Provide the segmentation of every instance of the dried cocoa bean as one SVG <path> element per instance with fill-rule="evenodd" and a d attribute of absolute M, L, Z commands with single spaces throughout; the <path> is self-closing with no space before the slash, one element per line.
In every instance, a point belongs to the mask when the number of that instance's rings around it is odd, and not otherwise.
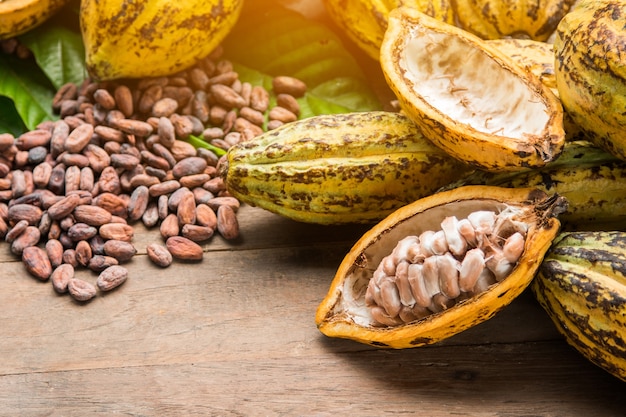
<path fill-rule="evenodd" d="M 14 204 L 9 207 L 8 212 L 8 218 L 11 223 L 16 223 L 22 220 L 26 220 L 29 225 L 36 225 L 40 222 L 43 212 L 40 208 L 34 205 L 28 204 Z"/>
<path fill-rule="evenodd" d="M 150 260 L 156 265 L 163 268 L 170 266 L 173 260 L 172 254 L 169 251 L 165 246 L 156 243 L 152 243 L 146 246 L 147 254 Z"/>
<path fill-rule="evenodd" d="M 97 291 L 96 287 L 92 284 L 88 282 L 78 278 L 71 278 L 68 283 L 67 288 L 70 295 L 75 299 L 82 302 L 91 300 L 97 295 Z"/>
<path fill-rule="evenodd" d="M 104 253 L 108 256 L 114 257 L 116 259 L 121 263 L 129 261 L 137 252 L 135 247 L 130 242 L 119 240 L 107 240 L 104 244 Z"/>
<path fill-rule="evenodd" d="M 89 261 L 87 267 L 91 270 L 95 272 L 101 272 L 107 268 L 114 265 L 119 265 L 119 261 L 115 258 L 111 256 L 103 255 L 93 255 Z"/>
<path fill-rule="evenodd" d="M 134 234 L 134 230 L 132 226 L 125 223 L 110 222 L 112 223 L 103 224 L 99 228 L 99 232 L 100 236 L 107 240 L 107 239 L 128 242 L 132 241 Z"/>
<path fill-rule="evenodd" d="M 21 255 L 23 263 L 30 274 L 42 281 L 48 280 L 52 272 L 52 267 L 45 251 L 37 246 L 30 246 L 25 248 Z"/>
<path fill-rule="evenodd" d="M 203 251 L 200 245 L 182 236 L 172 236 L 166 239 L 166 246 L 169 252 L 171 253 L 173 258 L 186 261 L 201 261 L 203 257 Z"/>
<path fill-rule="evenodd" d="M 217 230 L 221 236 L 228 240 L 236 239 L 239 235 L 239 228 L 238 221 L 235 212 L 230 205 L 221 205 L 217 210 Z"/>
<path fill-rule="evenodd" d="M 53 268 L 56 268 L 63 263 L 63 254 L 64 248 L 60 241 L 56 239 L 49 239 L 45 244 L 45 249 L 51 264 Z"/>
<path fill-rule="evenodd" d="M 39 229 L 34 226 L 27 226 L 25 230 L 14 239 L 11 243 L 11 252 L 16 255 L 21 255 L 25 248 L 37 245 L 39 243 L 41 235 Z"/>
<path fill-rule="evenodd" d="M 113 265 L 100 272 L 96 282 L 97 287 L 102 291 L 109 291 L 123 284 L 127 280 L 128 276 L 128 270 L 122 266 L 118 265 Z"/>
<path fill-rule="evenodd" d="M 54 268 L 50 276 L 51 283 L 54 289 L 58 293 L 66 293 L 68 290 L 68 285 L 70 280 L 74 278 L 75 272 L 74 267 L 69 264 L 61 264 Z"/>

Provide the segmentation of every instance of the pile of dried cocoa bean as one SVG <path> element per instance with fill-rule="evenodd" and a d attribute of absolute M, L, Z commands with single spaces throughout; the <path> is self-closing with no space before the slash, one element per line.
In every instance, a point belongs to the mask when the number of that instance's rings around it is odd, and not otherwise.
<path fill-rule="evenodd" d="M 123 80 L 99 83 L 88 79 L 80 85 L 69 83 L 58 90 L 53 101 L 53 109 L 59 116 L 59 120 L 43 122 L 35 129 L 17 136 L 0 133 L 0 235 L 9 243 L 12 253 L 21 258 L 27 271 L 39 280 L 51 282 L 56 293 L 69 293 L 75 300 L 88 301 L 102 291 L 110 291 L 126 281 L 129 273 L 124 266 L 137 252 L 133 242 L 133 223 L 141 222 L 149 228 L 158 227 L 163 243 L 150 243 L 145 249 L 155 266 L 168 267 L 174 260 L 197 262 L 203 259 L 202 242 L 209 241 L 217 233 L 231 242 L 240 235 L 236 213 L 241 203 L 229 194 L 217 172 L 219 157 L 213 150 L 193 146 L 187 140 L 192 134 L 223 150 L 299 117 L 298 98 L 306 92 L 306 85 L 299 80 L 284 76 L 275 77 L 272 82 L 277 105 L 270 107 L 270 93 L 262 87 L 241 81 L 228 60 L 223 59 L 220 47 L 194 67 L 173 76 L 136 80 Z M 95 272 L 95 280 L 75 273 L 79 268 Z"/>

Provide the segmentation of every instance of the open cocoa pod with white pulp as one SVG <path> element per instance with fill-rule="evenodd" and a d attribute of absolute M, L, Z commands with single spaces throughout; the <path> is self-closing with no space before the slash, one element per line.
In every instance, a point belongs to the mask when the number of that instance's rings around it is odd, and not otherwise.
<path fill-rule="evenodd" d="M 389 13 L 389 23 L 381 47 L 380 64 L 388 84 L 397 97 L 402 110 L 417 124 L 424 135 L 436 145 L 454 157 L 471 165 L 487 171 L 508 171 L 540 167 L 557 158 L 563 150 L 565 135 L 563 124 L 563 109 L 557 96 L 534 75 L 520 66 L 496 47 L 470 33 L 410 8 L 400 7 Z"/>
<path fill-rule="evenodd" d="M 549 195 L 537 189 L 518 189 L 487 186 L 466 186 L 454 190 L 437 193 L 400 208 L 377 224 L 360 238 L 340 264 L 326 296 L 317 309 L 316 321 L 319 330 L 327 336 L 350 339 L 379 347 L 408 348 L 431 344 L 440 341 L 489 319 L 513 300 L 530 284 L 544 256 L 561 227 L 557 216 L 567 208 L 567 201 L 559 195 Z"/>

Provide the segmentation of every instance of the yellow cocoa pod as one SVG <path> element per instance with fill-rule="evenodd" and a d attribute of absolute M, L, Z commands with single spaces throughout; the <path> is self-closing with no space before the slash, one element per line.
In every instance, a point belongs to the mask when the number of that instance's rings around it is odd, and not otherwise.
<path fill-rule="evenodd" d="M 379 59 L 380 48 L 387 26 L 389 12 L 397 7 L 404 6 L 414 8 L 442 21 L 453 24 L 454 16 L 450 2 L 446 0 L 323 0 L 326 9 L 331 19 L 346 35 L 352 41 L 368 55 L 375 60 Z"/>
<path fill-rule="evenodd" d="M 626 162 L 587 141 L 580 140 L 567 142 L 560 157 L 542 168 L 502 173 L 493 173 L 477 170 L 455 184 L 447 185 L 445 189 L 466 185 L 486 185 L 513 188 L 524 187 L 534 187 L 550 193 L 556 193 L 566 198 L 568 202 L 568 209 L 558 217 L 565 229 L 572 230 L 607 230 L 626 228 Z"/>
<path fill-rule="evenodd" d="M 80 6 L 80 24 L 85 48 L 87 69 L 91 76 L 99 80 L 164 76 L 173 74 L 191 66 L 214 50 L 228 34 L 238 19 L 244 0 L 192 0 L 180 2 L 172 2 L 165 0 L 150 1 L 144 0 L 129 2 L 122 0 L 83 0 Z"/>
<path fill-rule="evenodd" d="M 400 349 L 433 344 L 488 320 L 512 301 L 530 284 L 542 259 L 558 232 L 560 224 L 556 216 L 566 208 L 567 202 L 558 195 L 549 196 L 540 190 L 525 188 L 513 189 L 484 186 L 468 186 L 431 195 L 399 209 L 377 224 L 360 238 L 340 264 L 326 296 L 317 308 L 316 321 L 318 329 L 327 336 L 350 339 L 375 346 Z"/>
<path fill-rule="evenodd" d="M 626 33 L 626 3 L 619 1 L 600 0 L 594 1 L 582 0 L 572 12 L 568 13 L 558 25 L 554 46 L 556 62 L 555 72 L 558 92 L 566 112 L 589 139 L 621 159 L 626 159 L 626 111 Z"/>
<path fill-rule="evenodd" d="M 586 232 L 571 232 L 559 234 L 542 262 L 537 275 L 531 286 L 532 290 L 536 297 L 566 341 L 588 360 L 621 380 L 626 382 L 626 231 L 588 231 Z"/>
<path fill-rule="evenodd" d="M 550 43 L 528 39 L 503 38 L 503 39 L 486 40 L 488 44 L 497 48 L 517 63 L 520 67 L 534 75 L 558 97 L 559 95 L 556 83 L 554 45 Z M 573 121 L 568 113 L 564 111 L 563 118 L 563 125 L 566 136 L 566 140 L 570 141 L 580 139 L 582 134 L 578 125 Z"/>
<path fill-rule="evenodd" d="M 556 87 L 556 83 L 554 67 L 554 56 L 553 45 L 546 42 L 538 41 L 527 39 L 505 38 L 501 39 L 487 40 L 486 43 L 497 48 L 508 56 L 520 66 L 540 79 L 544 85 L 550 88 L 552 92 L 558 96 L 558 91 Z"/>
<path fill-rule="evenodd" d="M 470 169 L 433 145 L 421 135 L 415 124 L 405 116 L 394 112 L 372 111 L 316 116 L 286 124 L 250 140 L 233 146 L 222 160 L 219 169 L 229 192 L 241 201 L 298 221 L 321 224 L 366 223 L 377 221 L 402 206 L 432 193 L 443 185 L 463 177 Z"/>
<path fill-rule="evenodd" d="M 0 39 L 6 39 L 20 35 L 38 26 L 44 22 L 70 1 L 68 0 L 4 0 L 0 2 Z"/>
<path fill-rule="evenodd" d="M 403 110 L 417 124 L 428 139 L 455 158 L 487 171 L 507 171 L 539 167 L 558 157 L 564 146 L 563 110 L 559 99 L 540 80 L 518 65 L 508 56 L 492 45 L 470 33 L 409 8 L 397 8 L 389 14 L 389 24 L 381 49 L 381 66 L 387 82 L 396 95 Z"/>
<path fill-rule="evenodd" d="M 454 11 L 458 22 L 458 26 L 485 39 L 497 39 L 505 37 L 523 38 L 541 41 L 547 41 L 555 30 L 558 23 L 574 4 L 576 0 L 454 0 Z"/>

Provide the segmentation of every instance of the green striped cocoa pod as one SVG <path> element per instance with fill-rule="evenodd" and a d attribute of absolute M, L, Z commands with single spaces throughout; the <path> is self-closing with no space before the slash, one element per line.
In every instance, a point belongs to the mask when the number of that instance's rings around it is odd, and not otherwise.
<path fill-rule="evenodd" d="M 551 248 L 545 257 L 531 286 L 533 292 L 538 300 L 567 342 L 591 362 L 620 379 L 626 381 L 626 233 L 619 231 L 587 231 L 583 232 L 563 232 L 555 239 Z"/>

